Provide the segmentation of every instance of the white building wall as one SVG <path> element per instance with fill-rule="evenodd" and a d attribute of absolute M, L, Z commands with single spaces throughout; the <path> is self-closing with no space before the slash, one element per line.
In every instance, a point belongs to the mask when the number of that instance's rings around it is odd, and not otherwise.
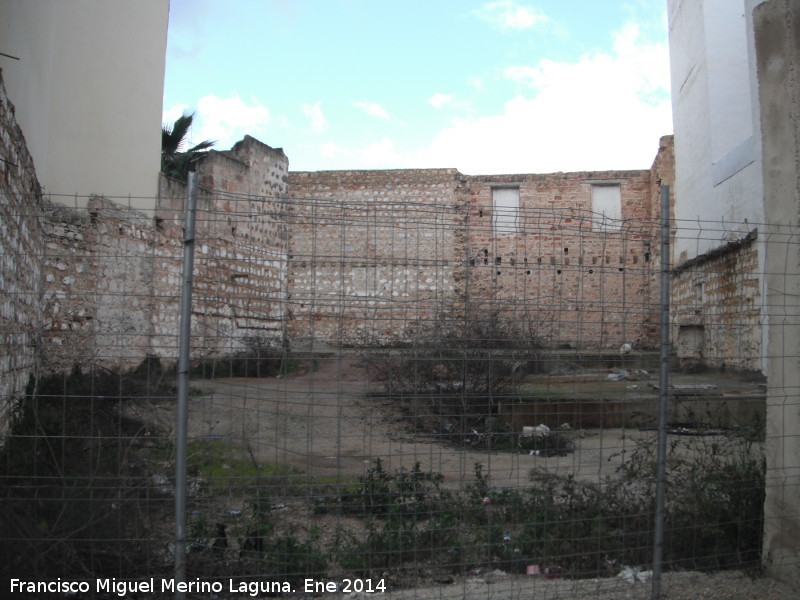
<path fill-rule="evenodd" d="M 675 241 L 674 258 L 678 264 L 714 248 L 725 242 L 744 236 L 748 230 L 763 222 L 760 128 L 752 46 L 752 7 L 762 0 L 669 0 L 670 42 L 676 165 L 674 218 L 700 224 L 724 221 L 730 225 L 712 234 L 706 230 L 700 239 L 679 236 Z"/>
<path fill-rule="evenodd" d="M 152 208 L 157 192 L 160 158 L 162 102 L 169 0 L 1 0 L 0 5 L 0 52 L 20 59 L 0 57 L 0 63 L 9 97 L 16 107 L 16 119 L 24 132 L 43 187 L 58 202 L 58 196 L 85 197 L 93 193 L 121 199 L 140 209 Z M 63 202 L 73 203 L 72 198 L 61 198 Z"/>
<path fill-rule="evenodd" d="M 677 266 L 735 240 L 741 240 L 754 229 L 762 229 L 766 219 L 763 200 L 762 149 L 752 12 L 763 0 L 668 0 L 671 74 L 676 172 L 673 214 L 678 232 L 673 245 L 672 265 Z M 764 273 L 764 235 L 756 239 L 758 262 L 755 272 Z M 758 335 L 761 349 L 766 347 L 767 326 L 762 326 Z M 759 297 L 766 297 L 765 280 L 759 280 Z M 765 367 L 763 356 L 760 361 L 762 371 Z"/>

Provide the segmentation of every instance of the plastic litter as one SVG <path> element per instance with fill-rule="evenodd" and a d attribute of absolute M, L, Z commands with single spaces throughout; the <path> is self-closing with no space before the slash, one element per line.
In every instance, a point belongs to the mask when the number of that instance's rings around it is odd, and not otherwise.
<path fill-rule="evenodd" d="M 528 565 L 526 568 L 526 574 L 529 575 L 534 576 L 538 576 L 542 574 L 541 568 L 538 564 L 536 565 Z"/>
<path fill-rule="evenodd" d="M 652 571 L 648 570 L 642 570 L 641 567 L 635 567 L 623 566 L 617 577 L 626 582 L 632 584 L 639 582 L 640 583 L 647 583 L 652 577 Z"/>
<path fill-rule="evenodd" d="M 523 426 L 522 436 L 529 438 L 531 437 L 536 438 L 541 438 L 548 437 L 551 432 L 550 428 L 546 424 L 541 424 L 537 426 Z"/>

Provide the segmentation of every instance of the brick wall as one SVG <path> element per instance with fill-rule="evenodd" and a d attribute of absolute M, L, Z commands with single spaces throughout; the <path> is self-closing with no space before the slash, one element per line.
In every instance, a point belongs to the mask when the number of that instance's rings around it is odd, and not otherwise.
<path fill-rule="evenodd" d="M 41 315 L 40 311 L 41 253 L 43 242 L 41 189 L 37 179 L 32 159 L 28 152 L 23 134 L 16 123 L 13 106 L 7 97 L 4 85 L 0 77 L 0 280 L 2 284 L 2 303 L 0 307 L 0 346 L 3 350 L 0 356 L 0 436 L 7 431 L 9 415 L 17 398 L 23 393 L 32 373 L 36 372 L 39 363 L 36 349 L 38 344 Z"/>
<path fill-rule="evenodd" d="M 471 298 L 481 300 L 517 311 L 520 319 L 532 319 L 544 341 L 556 346 L 577 347 L 619 346 L 623 340 L 641 346 L 652 345 L 651 299 L 653 229 L 651 220 L 650 175 L 648 171 L 610 171 L 540 175 L 513 175 L 470 178 L 469 224 L 468 228 L 470 261 L 468 290 Z M 608 230 L 598 231 L 592 207 L 592 186 L 607 184 L 619 185 L 622 221 Z M 492 191 L 498 186 L 513 186 L 519 190 L 519 213 L 515 231 L 496 230 L 493 226 Z"/>

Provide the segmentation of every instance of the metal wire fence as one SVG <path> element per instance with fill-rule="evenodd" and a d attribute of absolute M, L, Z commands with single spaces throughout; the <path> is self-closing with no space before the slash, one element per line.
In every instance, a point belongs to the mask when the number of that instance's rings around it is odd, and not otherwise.
<path fill-rule="evenodd" d="M 87 595 L 252 596 L 273 594 L 382 593 L 404 598 L 650 597 L 657 504 L 661 283 L 659 222 L 643 218 L 611 230 L 594 228 L 595 216 L 574 211 L 520 211 L 513 231 L 497 233 L 456 207 L 411 202 L 404 206 L 360 205 L 330 198 L 261 198 L 204 191 L 197 207 L 184 450 L 178 411 L 179 337 L 185 214 L 165 201 L 150 215 L 95 197 L 76 209 L 48 203 L 41 213 L 14 215 L 16 221 L 39 223 L 42 242 L 5 259 L 39 264 L 36 319 L 4 322 L 11 337 L 3 356 L 30 352 L 34 366 L 27 389 L 5 396 L 7 428 L 1 456 L 0 559 L 6 578 L 60 593 L 75 585 Z M 670 270 L 670 346 L 663 544 L 658 568 L 666 573 L 662 589 L 678 593 L 686 571 L 750 570 L 761 565 L 765 492 L 787 485 L 787 478 L 772 477 L 765 448 L 771 442 L 797 447 L 799 431 L 783 431 L 780 440 L 768 440 L 766 401 L 768 388 L 797 410 L 796 392 L 767 379 L 765 254 L 771 250 L 797 256 L 797 232 L 787 226 L 671 223 L 672 252 L 692 251 Z M 176 516 L 176 489 L 183 489 L 186 512 Z M 176 481 L 176 459 L 185 456 L 185 481 Z M 22 295 L 5 288 L 4 303 L 19 303 Z M 185 587 L 174 569 L 184 551 Z M 787 261 L 787 275 L 796 278 L 798 265 Z M 184 540 L 174 527 L 184 518 Z"/>

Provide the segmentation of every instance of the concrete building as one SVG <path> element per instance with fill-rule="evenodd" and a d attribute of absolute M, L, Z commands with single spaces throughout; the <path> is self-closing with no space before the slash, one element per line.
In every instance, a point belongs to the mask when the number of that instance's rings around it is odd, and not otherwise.
<path fill-rule="evenodd" d="M 798 398 L 800 342 L 797 320 L 800 298 L 800 258 L 796 242 L 800 197 L 800 85 L 796 76 L 800 61 L 800 2 L 792 0 L 669 0 L 670 44 L 676 162 L 674 213 L 677 231 L 698 231 L 697 235 L 678 235 L 674 241 L 673 315 L 674 337 L 680 359 L 717 366 L 753 370 L 767 375 L 768 384 L 766 441 L 767 471 L 763 559 L 768 572 L 795 585 L 800 584 L 800 405 Z"/>
<path fill-rule="evenodd" d="M 65 2 L 38 0 L 4 0 L 0 5 L 0 53 L 0 62 L 8 96 L 16 108 L 16 119 L 24 133 L 44 191 L 55 201 L 73 204 L 75 196 L 86 199 L 91 194 L 98 194 L 138 208 L 152 208 L 157 191 L 160 166 L 160 133 L 169 0 L 72 0 Z"/>
<path fill-rule="evenodd" d="M 795 0 L 770 0 L 757 6 L 753 12 L 763 142 L 764 210 L 770 221 L 768 233 L 775 243 L 768 243 L 766 257 L 766 282 L 769 331 L 768 349 L 767 460 L 768 469 L 765 508 L 764 561 L 769 573 L 800 587 L 800 435 L 800 328 L 797 317 L 800 312 L 800 251 L 797 243 L 800 200 L 800 84 L 797 73 L 800 68 L 800 3 Z"/>

